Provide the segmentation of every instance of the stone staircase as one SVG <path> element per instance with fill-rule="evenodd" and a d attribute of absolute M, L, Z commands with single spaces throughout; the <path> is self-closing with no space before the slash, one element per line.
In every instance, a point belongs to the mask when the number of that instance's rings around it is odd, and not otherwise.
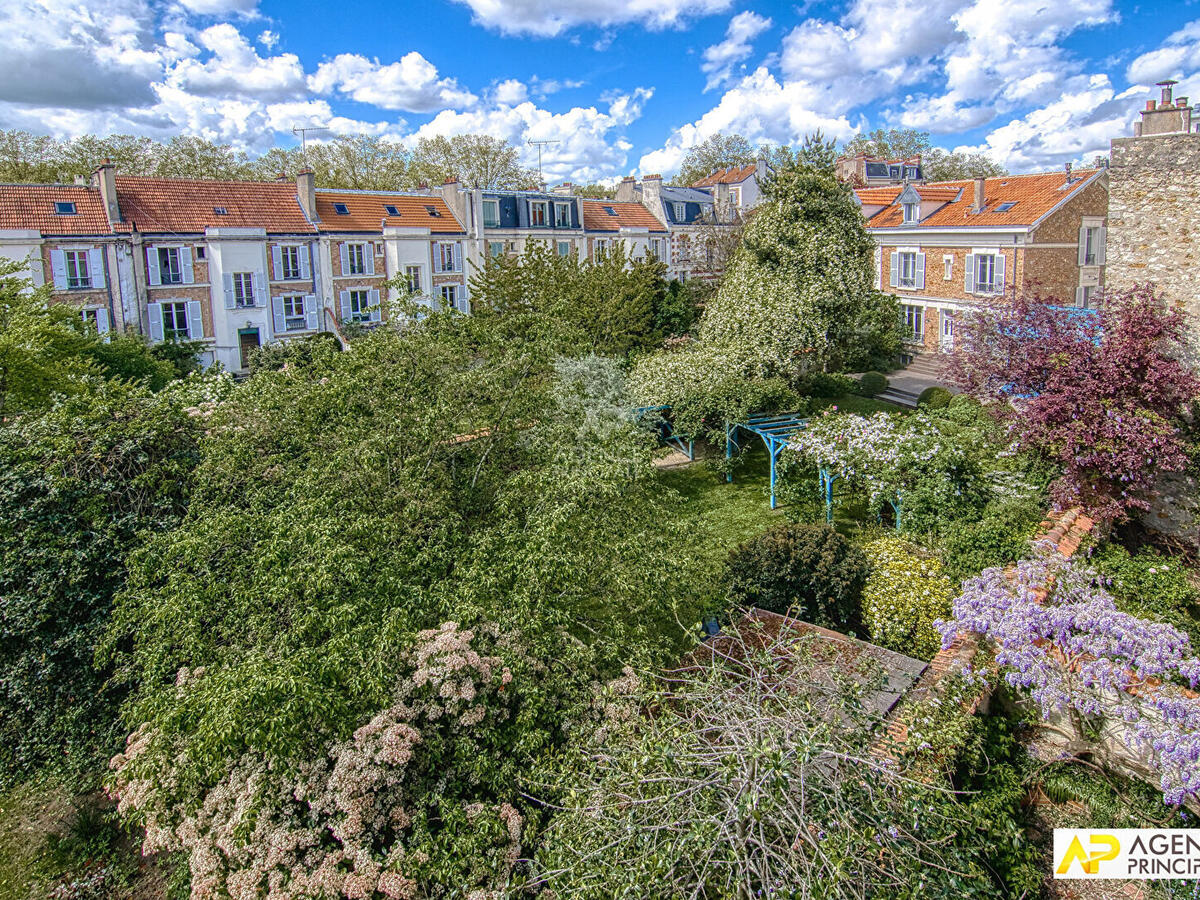
<path fill-rule="evenodd" d="M 910 408 L 915 408 L 921 392 L 930 386 L 945 384 L 944 361 L 939 353 L 923 353 L 915 356 L 907 366 L 889 375 L 889 387 L 876 398 Z"/>
<path fill-rule="evenodd" d="M 887 390 L 875 396 L 875 399 L 889 402 L 901 406 L 912 408 L 916 408 L 918 404 L 919 392 L 915 392 L 895 387 L 889 386 Z"/>

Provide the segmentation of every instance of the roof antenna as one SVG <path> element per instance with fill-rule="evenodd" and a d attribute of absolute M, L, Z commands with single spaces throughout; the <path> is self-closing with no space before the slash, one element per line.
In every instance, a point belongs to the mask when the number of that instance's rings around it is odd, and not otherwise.
<path fill-rule="evenodd" d="M 542 154 L 544 146 L 560 143 L 560 140 L 527 140 L 527 144 L 531 146 L 537 146 L 538 150 L 539 181 L 544 189 L 545 183 L 544 174 L 542 168 Z"/>
<path fill-rule="evenodd" d="M 306 146 L 308 133 L 329 132 L 330 128 L 323 126 L 316 126 L 304 127 L 294 126 L 292 129 L 292 135 L 301 137 L 302 147 L 302 156 L 306 157 Z"/>

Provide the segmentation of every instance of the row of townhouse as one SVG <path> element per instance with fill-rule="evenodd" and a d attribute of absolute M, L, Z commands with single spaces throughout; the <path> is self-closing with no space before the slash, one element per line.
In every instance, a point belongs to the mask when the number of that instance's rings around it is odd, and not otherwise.
<path fill-rule="evenodd" d="M 230 182 L 121 176 L 106 161 L 87 185 L 0 185 L 0 257 L 22 261 L 35 285 L 51 284 L 54 301 L 73 303 L 100 332 L 132 330 L 154 341 L 186 339 L 204 342 L 202 362 L 244 372 L 254 349 L 266 343 L 326 331 L 342 336 L 348 323 L 375 324 L 387 317 L 388 300 L 411 295 L 422 303 L 470 312 L 470 277 L 493 255 L 522 252 L 531 241 L 553 242 L 558 253 L 594 260 L 621 244 L 627 256 L 669 259 L 667 227 L 640 204 L 591 200 L 549 193 L 467 190 L 452 182 L 426 194 L 317 189 L 310 172 L 301 172 L 294 182 Z"/>
<path fill-rule="evenodd" d="M 1073 171 L 1069 165 L 1065 171 L 958 181 L 860 188 L 855 192 L 876 245 L 875 266 L 878 287 L 900 296 L 909 351 L 953 349 L 955 320 L 965 311 L 1025 289 L 1065 305 L 1092 308 L 1104 284 L 1108 176 L 1106 168 Z"/>

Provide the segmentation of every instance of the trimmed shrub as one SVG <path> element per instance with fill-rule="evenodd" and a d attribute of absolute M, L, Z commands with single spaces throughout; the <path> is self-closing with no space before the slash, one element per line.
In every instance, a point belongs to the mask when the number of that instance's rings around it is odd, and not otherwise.
<path fill-rule="evenodd" d="M 862 375 L 858 382 L 857 391 L 860 395 L 867 397 L 874 397 L 886 390 L 889 383 L 888 379 L 882 374 L 877 372 L 867 372 Z"/>
<path fill-rule="evenodd" d="M 825 525 L 782 524 L 771 528 L 739 546 L 732 552 L 726 565 L 725 582 L 728 597 L 733 604 L 754 606 L 784 615 L 792 610 L 797 617 L 822 626 L 842 630 L 855 628 L 860 621 L 860 596 L 869 568 L 865 555 L 842 535 Z"/>
<path fill-rule="evenodd" d="M 948 528 L 943 547 L 943 558 L 946 574 L 953 582 L 958 583 L 989 568 L 1011 564 L 1027 556 L 1031 542 L 1044 511 L 1039 501 L 1010 501 L 989 504 L 975 521 L 958 521 Z"/>
<path fill-rule="evenodd" d="M 799 392 L 806 396 L 822 398 L 828 398 L 857 393 L 859 383 L 845 375 L 822 373 L 814 373 L 803 379 L 799 386 Z"/>
<path fill-rule="evenodd" d="M 954 396 L 948 389 L 938 386 L 931 386 L 922 391 L 918 399 L 918 406 L 927 407 L 933 409 L 939 409 L 947 407 Z"/>
<path fill-rule="evenodd" d="M 884 537 L 870 543 L 863 549 L 872 567 L 862 591 L 862 617 L 871 640 L 879 646 L 922 659 L 930 660 L 940 647 L 940 636 L 933 626 L 935 620 L 949 618 L 955 587 L 943 572 L 940 561 L 926 556 L 916 545 L 895 537 Z"/>

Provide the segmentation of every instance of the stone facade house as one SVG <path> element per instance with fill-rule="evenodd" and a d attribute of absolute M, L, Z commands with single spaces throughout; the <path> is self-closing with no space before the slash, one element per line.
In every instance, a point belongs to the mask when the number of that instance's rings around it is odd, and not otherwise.
<path fill-rule="evenodd" d="M 835 165 L 835 173 L 838 180 L 856 187 L 872 187 L 891 186 L 906 183 L 923 183 L 925 179 L 921 155 L 903 159 L 892 159 L 870 156 L 864 153 L 851 156 L 842 156 L 837 159 Z"/>
<path fill-rule="evenodd" d="M 669 263 L 668 234 L 666 226 L 640 203 L 581 199 L 584 227 L 587 238 L 587 258 L 595 262 L 620 245 L 629 259 L 651 257 Z"/>
<path fill-rule="evenodd" d="M 948 182 L 857 189 L 868 232 L 877 244 L 875 261 L 878 286 L 900 296 L 910 352 L 947 350 L 953 347 L 955 317 L 966 310 L 1024 290 L 1065 305 L 1093 307 L 1105 282 L 1108 177 L 1106 169 L 1071 170 L 1066 171 Z"/>

